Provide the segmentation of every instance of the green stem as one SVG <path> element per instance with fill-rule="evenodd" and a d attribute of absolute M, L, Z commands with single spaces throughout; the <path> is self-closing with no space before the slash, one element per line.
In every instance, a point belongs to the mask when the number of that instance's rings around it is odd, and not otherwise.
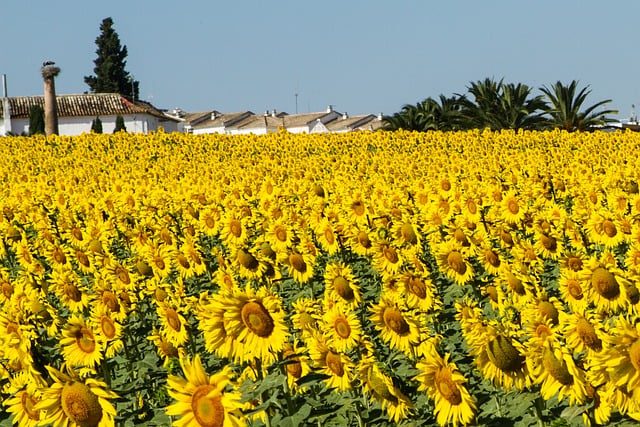
<path fill-rule="evenodd" d="M 541 427 L 545 427 L 546 425 L 543 415 L 542 411 L 543 411 L 545 404 L 545 403 L 541 396 L 538 396 L 535 401 L 534 407 L 537 419 L 538 419 L 538 425 Z"/>

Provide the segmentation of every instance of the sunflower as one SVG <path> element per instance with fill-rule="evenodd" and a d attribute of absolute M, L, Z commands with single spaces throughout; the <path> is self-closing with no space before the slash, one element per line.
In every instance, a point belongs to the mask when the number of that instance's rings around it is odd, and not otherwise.
<path fill-rule="evenodd" d="M 585 229 L 589 238 L 594 242 L 598 244 L 601 244 L 608 248 L 613 248 L 622 242 L 625 238 L 620 221 L 611 214 L 602 209 L 590 213 L 592 214 L 587 221 Z"/>
<path fill-rule="evenodd" d="M 275 360 L 276 353 L 282 351 L 287 341 L 288 333 L 280 298 L 262 286 L 256 293 L 248 285 L 244 291 L 238 290 L 229 295 L 223 303 L 225 326 L 227 334 L 235 340 L 243 345 L 243 352 L 234 350 L 234 359 L 242 361 L 249 361 L 255 358 L 260 358 L 265 365 Z"/>
<path fill-rule="evenodd" d="M 45 415 L 41 421 L 41 425 L 52 425 L 56 427 L 68 426 L 73 427 L 109 427 L 115 425 L 114 418 L 116 411 L 113 404 L 108 400 L 118 398 L 117 394 L 107 388 L 106 383 L 91 378 L 81 379 L 72 371 L 67 375 L 49 366 L 45 366 L 54 382 L 51 386 L 42 389 L 42 399 L 35 405 L 34 410 L 43 411 Z"/>
<path fill-rule="evenodd" d="M 514 387 L 520 391 L 530 385 L 530 378 L 527 367 L 524 346 L 507 329 L 493 321 L 485 327 L 480 336 L 471 341 L 467 340 L 471 348 L 471 352 L 475 359 L 474 362 L 482 372 L 483 376 L 496 386 L 500 386 L 508 391 Z"/>
<path fill-rule="evenodd" d="M 489 243 L 482 246 L 478 251 L 477 258 L 481 265 L 485 270 L 488 273 L 496 276 L 500 274 L 508 265 L 504 260 L 499 250 L 493 247 Z"/>
<path fill-rule="evenodd" d="M 265 236 L 266 240 L 275 251 L 285 251 L 292 246 L 295 237 L 294 232 L 286 222 L 281 218 L 275 220 L 270 223 L 266 231 Z"/>
<path fill-rule="evenodd" d="M 590 310 L 582 309 L 575 312 L 564 318 L 563 324 L 565 340 L 568 347 L 575 352 L 581 352 L 585 351 L 594 352 L 600 352 L 603 348 L 603 340 L 606 335 L 603 329 L 603 325 L 598 319 L 596 313 Z"/>
<path fill-rule="evenodd" d="M 561 238 L 550 231 L 548 232 L 538 230 L 535 234 L 535 240 L 534 247 L 539 255 L 543 258 L 557 260 L 563 252 L 564 246 Z"/>
<path fill-rule="evenodd" d="M 144 259 L 146 263 L 151 269 L 151 274 L 161 280 L 171 274 L 174 256 L 173 251 L 173 247 L 162 244 L 160 245 L 153 245 L 145 246 L 145 250 L 143 253 Z"/>
<path fill-rule="evenodd" d="M 379 303 L 371 306 L 369 310 L 373 313 L 369 318 L 373 323 L 376 329 L 380 331 L 380 335 L 383 341 L 389 344 L 390 348 L 399 350 L 412 357 L 414 346 L 418 345 L 420 340 L 420 326 L 418 321 L 411 311 L 406 308 L 399 298 L 385 293 L 381 294 Z"/>
<path fill-rule="evenodd" d="M 243 245 L 248 240 L 250 231 L 246 217 L 241 216 L 239 212 L 229 211 L 222 220 L 222 224 L 220 232 L 220 236 L 227 247 Z"/>
<path fill-rule="evenodd" d="M 603 351 L 595 355 L 599 361 L 598 365 L 606 367 L 607 374 L 616 387 L 629 392 L 637 391 L 640 386 L 640 323 L 633 323 L 624 317 L 620 317 L 615 320 L 614 325 L 610 332 L 610 336 L 606 337 L 605 342 L 608 344 Z"/>
<path fill-rule="evenodd" d="M 436 257 L 439 269 L 443 272 L 445 276 L 452 280 L 459 285 L 464 285 L 473 279 L 474 275 L 473 268 L 467 256 L 467 250 L 454 240 L 450 240 L 439 245 L 436 251 L 437 255 Z"/>
<path fill-rule="evenodd" d="M 342 262 L 331 262 L 326 265 L 324 277 L 325 289 L 325 299 L 336 302 L 343 302 L 352 308 L 358 305 L 362 300 L 360 289 L 358 285 L 357 280 L 350 266 Z"/>
<path fill-rule="evenodd" d="M 398 281 L 401 288 L 401 292 L 404 296 L 409 308 L 416 308 L 420 310 L 426 312 L 439 309 L 441 305 L 440 299 L 438 298 L 436 289 L 428 274 L 426 272 L 419 274 L 416 272 L 405 271 L 400 274 Z"/>
<path fill-rule="evenodd" d="M 629 300 L 627 296 L 627 290 L 629 283 L 625 277 L 623 271 L 616 266 L 616 264 L 607 259 L 607 254 L 603 253 L 598 261 L 595 257 L 590 258 L 584 271 L 581 272 L 579 276 L 590 297 L 590 302 L 595 305 L 597 311 L 601 313 L 614 313 L 626 309 L 629 305 Z"/>
<path fill-rule="evenodd" d="M 391 227 L 391 235 L 394 240 L 393 244 L 398 247 L 413 246 L 420 246 L 422 240 L 418 226 L 409 219 L 403 220 L 395 221 Z"/>
<path fill-rule="evenodd" d="M 571 270 L 561 270 L 558 280 L 558 285 L 563 301 L 567 303 L 571 310 L 575 312 L 586 308 L 589 303 L 590 299 L 589 293 L 590 289 L 585 286 L 583 281 L 579 277 L 578 273 Z"/>
<path fill-rule="evenodd" d="M 284 367 L 287 377 L 287 382 L 289 389 L 296 393 L 303 393 L 307 387 L 298 385 L 297 381 L 311 372 L 310 359 L 306 347 L 300 343 L 296 338 L 293 343 L 286 345 L 282 353 L 282 359 L 285 363 Z"/>
<path fill-rule="evenodd" d="M 510 224 L 517 225 L 524 219 L 527 212 L 527 207 L 525 202 L 514 191 L 510 191 L 502 196 L 502 200 L 500 202 L 500 211 L 505 221 Z"/>
<path fill-rule="evenodd" d="M 362 256 L 366 256 L 372 254 L 373 250 L 373 243 L 372 241 L 373 237 L 367 227 L 362 226 L 360 227 L 353 227 L 349 230 L 348 237 L 348 243 L 351 250 L 357 254 Z"/>
<path fill-rule="evenodd" d="M 335 230 L 334 226 L 327 217 L 323 217 L 320 221 L 315 228 L 315 232 L 316 238 L 322 248 L 330 255 L 337 253 L 340 249 L 340 236 Z"/>
<path fill-rule="evenodd" d="M 465 386 L 466 380 L 463 374 L 459 372 L 455 363 L 450 361 L 450 355 L 446 354 L 444 358 L 434 348 L 425 357 L 416 363 L 416 367 L 420 372 L 413 378 L 419 382 L 418 390 L 425 391 L 435 402 L 435 411 L 437 422 L 442 426 L 452 423 L 455 427 L 459 424 L 466 425 L 473 421 L 477 407 L 475 400 L 470 394 Z"/>
<path fill-rule="evenodd" d="M 303 339 L 306 339 L 315 333 L 319 331 L 319 321 L 321 318 L 322 303 L 318 300 L 304 297 L 300 297 L 292 302 L 291 322 L 292 322 L 294 329 L 301 331 L 301 335 Z"/>
<path fill-rule="evenodd" d="M 358 319 L 355 313 L 349 309 L 345 304 L 337 303 L 327 310 L 322 319 L 323 326 L 321 330 L 324 331 L 325 339 L 327 343 L 340 352 L 345 352 L 353 348 L 358 345 L 362 332 Z"/>
<path fill-rule="evenodd" d="M 231 358 L 236 354 L 242 351 L 242 344 L 238 342 L 228 334 L 225 324 L 224 315 L 226 308 L 227 296 L 230 291 L 221 291 L 223 292 L 213 295 L 209 301 L 202 301 L 197 304 L 195 310 L 198 321 L 198 327 L 203 333 L 205 344 L 205 349 L 221 358 Z"/>
<path fill-rule="evenodd" d="M 187 322 L 183 315 L 180 313 L 168 303 L 159 303 L 156 309 L 162 328 L 161 331 L 167 338 L 171 342 L 176 346 L 184 345 L 188 338 Z"/>
<path fill-rule="evenodd" d="M 534 383 L 540 384 L 540 394 L 546 401 L 556 396 L 560 402 L 566 396 L 568 396 L 570 405 L 573 406 L 584 403 L 586 396 L 586 390 L 585 375 L 583 371 L 577 367 L 572 355 L 568 350 L 559 343 L 554 344 L 549 340 L 546 345 L 536 348 L 537 351 L 529 351 L 527 354 L 527 362 L 530 374 L 534 379 Z"/>
<path fill-rule="evenodd" d="M 243 247 L 238 247 L 234 252 L 232 265 L 235 269 L 240 277 L 246 279 L 258 279 L 267 271 L 267 265 L 262 258 L 262 253 L 256 250 Z"/>
<path fill-rule="evenodd" d="M 91 318 L 88 323 L 95 332 L 95 336 L 99 342 L 101 341 L 105 350 L 105 358 L 111 358 L 123 348 L 124 344 L 121 338 L 122 336 L 122 325 L 116 320 L 111 312 L 104 306 L 97 305 L 93 307 Z"/>
<path fill-rule="evenodd" d="M 233 427 L 247 424 L 241 411 L 243 404 L 241 400 L 241 393 L 233 387 L 229 390 L 232 385 L 231 378 L 232 370 L 227 365 L 221 372 L 208 376 L 197 353 L 192 361 L 187 358 L 181 358 L 180 362 L 185 378 L 169 375 L 167 379 L 167 388 L 169 395 L 177 401 L 166 408 L 167 415 L 180 417 L 172 423 L 177 427 L 196 426 L 208 426 Z"/>
<path fill-rule="evenodd" d="M 385 239 L 379 239 L 374 241 L 372 254 L 373 256 L 372 265 L 374 269 L 384 277 L 389 277 L 394 275 L 400 271 L 404 261 L 401 250 Z"/>
<path fill-rule="evenodd" d="M 20 427 L 35 427 L 44 417 L 44 411 L 36 410 L 35 407 L 41 399 L 41 389 L 46 387 L 46 383 L 41 376 L 30 371 L 25 370 L 17 373 L 9 378 L 9 383 L 3 391 L 9 395 L 3 402 L 9 413 L 13 415 L 13 425 Z"/>
<path fill-rule="evenodd" d="M 355 377 L 354 369 L 354 364 L 348 356 L 340 352 L 328 345 L 321 335 L 315 334 L 308 340 L 309 356 L 313 363 L 313 368 L 328 376 L 324 381 L 325 385 L 329 388 L 336 388 L 340 390 L 348 390 L 353 387 L 352 383 Z"/>
<path fill-rule="evenodd" d="M 60 302 L 65 306 L 73 313 L 78 313 L 85 309 L 89 304 L 89 299 L 88 290 L 86 286 L 82 284 L 80 278 L 69 268 L 62 268 L 53 271 L 51 275 L 51 280 L 50 289 L 60 298 Z"/>
<path fill-rule="evenodd" d="M 287 267 L 290 276 L 296 281 L 301 284 L 309 282 L 314 275 L 315 261 L 315 256 L 305 251 L 295 250 L 287 254 L 282 263 Z"/>
<path fill-rule="evenodd" d="M 68 365 L 74 367 L 94 367 L 103 360 L 103 342 L 97 338 L 90 326 L 86 323 L 84 319 L 73 314 L 68 321 L 62 333 L 63 337 L 60 341 L 63 356 Z"/>
<path fill-rule="evenodd" d="M 394 385 L 393 379 L 383 372 L 380 368 L 378 363 L 373 360 L 367 360 L 360 363 L 361 367 L 358 368 L 360 379 L 364 387 L 365 393 L 369 394 L 372 400 L 378 403 L 387 414 L 390 421 L 397 423 L 409 417 L 410 413 L 414 406 L 410 398 L 403 393 L 398 387 Z"/>
<path fill-rule="evenodd" d="M 157 355 L 163 360 L 163 367 L 167 368 L 171 362 L 172 359 L 176 358 L 180 358 L 185 355 L 185 351 L 183 347 L 176 347 L 164 336 L 154 327 L 151 333 L 148 337 L 147 335 L 147 340 L 151 341 L 156 348 Z"/>

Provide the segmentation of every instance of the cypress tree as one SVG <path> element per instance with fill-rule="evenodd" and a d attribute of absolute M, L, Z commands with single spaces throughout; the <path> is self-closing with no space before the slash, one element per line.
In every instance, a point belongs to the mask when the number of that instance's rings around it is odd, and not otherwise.
<path fill-rule="evenodd" d="M 41 106 L 37 105 L 33 105 L 30 109 L 29 120 L 29 135 L 45 134 L 44 110 Z"/>
<path fill-rule="evenodd" d="M 95 41 L 97 48 L 96 52 L 97 57 L 94 61 L 94 76 L 85 76 L 84 81 L 89 86 L 92 93 L 118 93 L 132 100 L 137 100 L 139 97 L 139 81 L 134 81 L 129 72 L 125 71 L 126 63 L 126 58 L 128 54 L 126 45 L 122 47 L 118 35 L 113 28 L 113 19 L 109 17 L 103 20 L 100 26 L 100 34 Z"/>
<path fill-rule="evenodd" d="M 102 122 L 99 117 L 96 117 L 96 119 L 92 121 L 91 130 L 95 133 L 99 134 L 103 133 Z"/>
<path fill-rule="evenodd" d="M 121 131 L 126 132 L 126 128 L 124 120 L 122 116 L 120 115 L 119 114 L 116 118 L 115 124 L 114 133 Z"/>

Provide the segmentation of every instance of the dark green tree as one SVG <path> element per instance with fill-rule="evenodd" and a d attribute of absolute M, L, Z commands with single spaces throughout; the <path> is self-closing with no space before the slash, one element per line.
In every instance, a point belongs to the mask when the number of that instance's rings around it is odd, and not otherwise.
<path fill-rule="evenodd" d="M 121 115 L 119 115 L 116 117 L 115 124 L 114 133 L 121 131 L 126 132 L 126 128 L 125 124 L 124 119 Z"/>
<path fill-rule="evenodd" d="M 401 111 L 389 116 L 384 117 L 386 130 L 394 130 L 399 129 L 421 131 L 436 130 L 447 131 L 460 129 L 463 117 L 461 113 L 461 109 L 460 98 L 440 95 L 439 101 L 430 97 L 414 105 L 407 104 L 402 107 Z"/>
<path fill-rule="evenodd" d="M 574 80 L 567 85 L 558 81 L 550 87 L 545 86 L 539 89 L 546 95 L 551 105 L 545 110 L 549 117 L 549 123 L 550 127 L 560 128 L 569 131 L 587 131 L 599 126 L 603 126 L 616 120 L 606 117 L 608 114 L 618 114 L 617 110 L 597 110 L 612 101 L 610 100 L 604 100 L 583 109 L 583 105 L 590 92 L 587 85 L 578 92 L 578 82 Z"/>
<path fill-rule="evenodd" d="M 29 120 L 29 135 L 45 134 L 45 129 L 44 110 L 41 106 L 37 105 L 33 105 L 30 109 Z"/>
<path fill-rule="evenodd" d="M 462 112 L 465 118 L 464 128 L 489 128 L 493 130 L 506 129 L 542 129 L 546 122 L 544 116 L 547 106 L 542 95 L 531 96 L 532 89 L 524 84 L 504 83 L 503 80 L 498 81 L 488 78 L 482 81 L 472 82 L 468 88 L 468 93 L 473 96 L 473 100 L 464 97 L 462 102 L 463 106 Z"/>
<path fill-rule="evenodd" d="M 103 133 L 102 121 L 101 120 L 99 117 L 96 117 L 96 119 L 92 121 L 91 128 L 91 130 L 95 133 L 99 134 Z"/>
<path fill-rule="evenodd" d="M 132 100 L 137 100 L 139 97 L 139 82 L 134 80 L 130 74 L 125 70 L 126 64 L 126 58 L 128 54 L 126 45 L 121 47 L 120 38 L 113 28 L 113 19 L 109 17 L 103 20 L 100 26 L 100 34 L 95 41 L 97 48 L 96 52 L 97 56 L 94 62 L 94 76 L 85 76 L 84 81 L 90 88 L 92 93 L 118 93 Z"/>

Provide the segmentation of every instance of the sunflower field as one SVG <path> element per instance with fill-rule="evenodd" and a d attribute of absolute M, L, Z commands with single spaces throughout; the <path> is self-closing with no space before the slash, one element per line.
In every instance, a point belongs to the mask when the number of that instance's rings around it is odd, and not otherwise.
<path fill-rule="evenodd" d="M 216 426 L 516 425 L 520 426 L 635 425 L 640 419 L 640 133 L 489 132 L 485 131 L 412 133 L 403 131 L 296 136 L 285 131 L 262 136 L 193 135 L 164 133 L 0 138 L 0 424 L 10 426 Z"/>

